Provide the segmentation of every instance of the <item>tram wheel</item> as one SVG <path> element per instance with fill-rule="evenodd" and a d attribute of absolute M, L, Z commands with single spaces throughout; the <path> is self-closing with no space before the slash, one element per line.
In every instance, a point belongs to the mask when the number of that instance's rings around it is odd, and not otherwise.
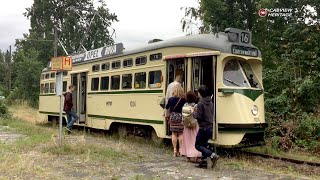
<path fill-rule="evenodd" d="M 128 134 L 126 126 L 121 124 L 120 126 L 119 124 L 118 130 L 118 134 L 119 138 L 125 138 L 129 135 Z"/>

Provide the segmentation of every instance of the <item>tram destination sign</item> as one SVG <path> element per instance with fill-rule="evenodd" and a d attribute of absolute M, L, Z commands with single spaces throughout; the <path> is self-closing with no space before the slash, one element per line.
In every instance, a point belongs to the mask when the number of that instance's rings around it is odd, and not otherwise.
<path fill-rule="evenodd" d="M 250 56 L 257 57 L 258 55 L 258 50 L 255 48 L 248 47 L 242 46 L 233 45 L 231 48 L 232 55 L 233 54 L 241 55 Z"/>
<path fill-rule="evenodd" d="M 81 62 L 88 61 L 100 58 L 106 57 L 123 53 L 123 44 L 121 43 L 117 44 L 115 44 L 115 45 L 103 47 L 85 52 L 80 54 L 75 54 L 71 55 L 73 62 L 73 64 L 79 63 Z"/>

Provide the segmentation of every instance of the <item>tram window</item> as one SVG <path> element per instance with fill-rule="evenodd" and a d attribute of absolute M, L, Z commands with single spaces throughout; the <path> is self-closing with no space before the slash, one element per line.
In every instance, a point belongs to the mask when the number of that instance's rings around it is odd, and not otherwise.
<path fill-rule="evenodd" d="M 146 88 L 146 73 L 144 72 L 140 72 L 142 73 L 136 73 L 135 76 L 135 89 L 142 89 Z"/>
<path fill-rule="evenodd" d="M 63 81 L 63 92 L 66 92 L 67 90 L 67 81 Z"/>
<path fill-rule="evenodd" d="M 50 84 L 46 83 L 44 89 L 44 93 L 49 93 L 49 85 Z"/>
<path fill-rule="evenodd" d="M 255 88 L 259 88 L 258 80 L 251 68 L 251 66 L 249 65 L 250 64 L 244 61 L 239 61 L 242 68 L 248 80 L 250 85 L 251 85 L 251 87 Z"/>
<path fill-rule="evenodd" d="M 55 91 L 55 83 L 50 83 L 50 93 L 54 93 Z"/>
<path fill-rule="evenodd" d="M 112 69 L 119 69 L 121 66 L 121 61 L 116 61 L 112 62 Z"/>
<path fill-rule="evenodd" d="M 44 84 L 41 84 L 40 87 L 40 93 L 43 94 L 44 92 L 44 88 L 45 90 Z"/>
<path fill-rule="evenodd" d="M 163 59 L 162 58 L 162 53 L 159 53 L 155 54 L 151 54 L 150 57 L 150 61 L 159 60 Z"/>
<path fill-rule="evenodd" d="M 122 89 L 131 89 L 132 87 L 132 74 L 126 74 L 122 75 Z"/>
<path fill-rule="evenodd" d="M 149 74 L 149 88 L 160 88 L 161 86 L 161 76 L 162 74 L 160 70 L 158 71 L 150 71 Z"/>
<path fill-rule="evenodd" d="M 63 71 L 63 76 L 67 76 L 68 75 L 68 71 Z"/>
<path fill-rule="evenodd" d="M 132 67 L 133 64 L 133 60 L 131 59 L 125 59 L 123 62 L 123 67 Z"/>
<path fill-rule="evenodd" d="M 93 91 L 97 91 L 99 87 L 99 78 L 92 78 L 91 81 L 91 90 Z"/>
<path fill-rule="evenodd" d="M 98 72 L 100 69 L 100 65 L 98 64 L 94 65 L 92 67 L 92 72 Z"/>
<path fill-rule="evenodd" d="M 115 75 L 117 76 L 112 76 L 111 79 L 111 89 L 114 90 L 119 90 L 120 88 L 120 75 Z"/>
<path fill-rule="evenodd" d="M 43 81 L 44 77 L 44 74 L 41 74 L 41 78 Z"/>
<path fill-rule="evenodd" d="M 109 62 L 107 63 L 102 64 L 101 69 L 103 71 L 109 70 L 110 68 L 110 63 Z"/>
<path fill-rule="evenodd" d="M 143 65 L 147 63 L 147 57 L 145 56 L 140 56 L 142 57 L 137 57 L 135 61 L 136 65 L 138 66 L 139 65 Z"/>
<path fill-rule="evenodd" d="M 53 73 L 51 73 L 51 78 L 55 78 L 55 72 Z"/>
<path fill-rule="evenodd" d="M 45 75 L 45 79 L 49 79 L 49 73 L 46 73 Z"/>
<path fill-rule="evenodd" d="M 109 77 L 108 76 L 106 77 L 101 77 L 101 85 L 100 89 L 103 90 L 108 90 L 109 88 Z"/>
<path fill-rule="evenodd" d="M 241 70 L 241 66 L 239 64 L 237 60 L 231 60 L 227 62 L 224 68 L 223 77 L 223 81 L 226 86 L 234 86 L 243 87 L 247 87 L 249 86 Z"/>

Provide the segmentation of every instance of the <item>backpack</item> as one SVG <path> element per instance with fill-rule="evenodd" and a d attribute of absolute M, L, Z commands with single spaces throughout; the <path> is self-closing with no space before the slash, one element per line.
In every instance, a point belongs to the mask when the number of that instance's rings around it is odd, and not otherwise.
<path fill-rule="evenodd" d="M 185 105 L 182 109 L 183 123 L 185 127 L 190 128 L 194 128 L 196 126 L 197 122 L 197 121 L 193 116 L 193 112 L 192 114 L 195 104 L 192 105 L 191 106 L 189 105 Z"/>

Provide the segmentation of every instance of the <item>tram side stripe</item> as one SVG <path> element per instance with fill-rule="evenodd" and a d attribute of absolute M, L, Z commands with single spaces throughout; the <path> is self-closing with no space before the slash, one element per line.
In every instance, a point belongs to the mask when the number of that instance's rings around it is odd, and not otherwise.
<path fill-rule="evenodd" d="M 241 94 L 249 98 L 254 101 L 261 95 L 263 94 L 263 91 L 262 90 L 246 89 L 231 89 L 225 88 L 221 88 L 217 90 L 219 91 L 218 92 L 226 93 L 227 94 L 231 94 L 236 93 Z"/>
<path fill-rule="evenodd" d="M 88 117 L 103 119 L 120 120 L 120 121 L 137 122 L 143 123 L 154 124 L 162 124 L 165 123 L 161 120 L 156 120 L 144 119 L 130 118 L 118 117 L 108 116 L 96 115 L 88 114 Z"/>

